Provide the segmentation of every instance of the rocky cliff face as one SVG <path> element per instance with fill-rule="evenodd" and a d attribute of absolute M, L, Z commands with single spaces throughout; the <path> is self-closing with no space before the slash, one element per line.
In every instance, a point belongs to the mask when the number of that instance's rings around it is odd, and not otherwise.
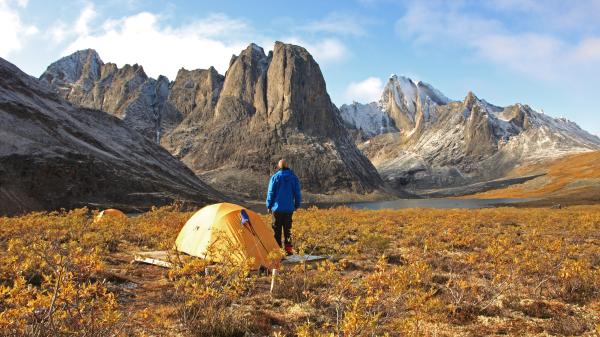
<path fill-rule="evenodd" d="M 184 118 L 196 120 L 202 120 L 206 119 L 205 114 L 209 114 L 213 111 L 215 107 L 223 87 L 224 77 L 217 72 L 215 68 L 211 67 L 207 70 L 198 69 L 190 71 L 184 69 L 180 69 L 175 80 L 170 89 L 169 98 L 169 102 L 183 114 Z"/>
<path fill-rule="evenodd" d="M 119 70 L 114 64 L 104 64 L 93 50 L 81 51 L 53 63 L 41 77 L 63 97 L 78 105 L 104 110 L 122 119 L 129 125 L 151 139 L 160 138 L 162 145 L 194 171 L 222 189 L 238 191 L 250 197 L 264 197 L 268 175 L 272 173 L 279 158 L 286 158 L 301 180 L 305 190 L 316 193 L 326 193 L 335 191 L 368 192 L 382 186 L 382 181 L 373 165 L 357 148 L 344 126 L 339 111 L 330 100 L 320 68 L 312 57 L 304 48 L 278 42 L 268 55 L 257 45 L 251 44 L 237 56 L 232 57 L 228 71 L 223 77 L 212 67 L 207 70 L 180 70 L 174 82 L 170 83 L 162 76 L 157 81 L 147 77 L 139 65 L 125 66 Z"/>
<path fill-rule="evenodd" d="M 59 95 L 73 103 L 83 107 L 105 111 L 125 121 L 125 123 L 148 138 L 158 142 L 162 134 L 169 132 L 181 121 L 182 117 L 181 113 L 171 105 L 168 99 L 170 91 L 170 83 L 166 77 L 161 76 L 156 80 L 148 77 L 140 65 L 126 65 L 122 68 L 118 68 L 115 64 L 111 63 L 104 64 L 95 50 L 88 49 L 77 52 L 61 59 L 50 65 L 40 78 L 42 82 L 47 83 L 57 91 Z"/>
<path fill-rule="evenodd" d="M 216 177 L 210 172 L 238 170 L 242 171 L 239 189 L 248 189 L 241 180 L 255 181 L 265 186 L 269 174 L 273 171 L 278 158 L 286 158 L 301 180 L 305 189 L 312 192 L 340 191 L 367 192 L 381 186 L 382 182 L 372 164 L 356 147 L 343 126 L 338 110 L 332 103 L 327 93 L 325 83 L 318 65 L 304 48 L 278 42 L 267 56 L 261 48 L 252 44 L 238 55 L 232 58 L 221 89 L 216 86 L 210 91 L 208 85 L 198 84 L 205 92 L 220 92 L 216 103 L 198 105 L 188 113 L 192 117 L 183 122 L 168 136 L 163 139 L 163 145 L 195 171 L 202 174 L 209 172 L 211 177 Z M 172 92 L 171 102 L 183 101 Z M 179 110 L 185 110 L 185 104 L 173 103 Z M 265 193 L 263 186 L 255 192 L 261 196 Z M 214 182 L 219 184 L 219 179 L 215 178 Z"/>
<path fill-rule="evenodd" d="M 220 200 L 224 197 L 203 183 L 186 167 L 161 147 L 137 133 L 120 120 L 101 111 L 77 107 L 60 98 L 67 92 L 83 93 L 79 91 L 65 90 L 58 95 L 46 85 L 22 72 L 17 67 L 0 58 L 0 164 L 0 214 L 13 214 L 35 210 L 80 207 L 86 205 L 94 207 L 116 207 L 126 210 L 142 209 L 179 200 L 199 204 Z M 64 72 L 53 80 L 57 83 L 78 77 L 80 86 L 96 82 L 103 74 L 93 61 L 93 55 L 78 55 L 73 64 L 77 65 L 72 72 Z M 89 95 L 80 99 L 100 105 L 94 89 Z M 94 69 L 88 73 L 99 78 L 81 78 L 82 68 Z"/>
<path fill-rule="evenodd" d="M 587 133 L 574 123 L 564 119 L 556 119 L 535 111 L 526 105 L 517 104 L 507 107 L 494 106 L 470 92 L 462 102 L 451 101 L 431 86 L 422 82 L 415 82 L 404 77 L 392 76 L 386 86 L 378 103 L 369 103 L 370 107 L 376 106 L 393 121 L 397 129 L 383 131 L 360 144 L 361 148 L 373 162 L 384 180 L 396 187 L 422 189 L 456 186 L 498 178 L 517 165 L 533 161 L 556 157 L 571 153 L 600 149 L 600 139 Z M 368 105 L 354 104 L 353 110 L 363 109 Z M 343 106 L 342 116 L 348 116 L 349 106 Z"/>

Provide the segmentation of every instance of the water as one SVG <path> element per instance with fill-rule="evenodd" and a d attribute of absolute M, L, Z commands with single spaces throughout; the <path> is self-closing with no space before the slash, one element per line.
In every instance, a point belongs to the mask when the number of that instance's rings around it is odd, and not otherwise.
<path fill-rule="evenodd" d="M 443 209 L 458 208 L 471 209 L 497 207 L 509 204 L 532 201 L 537 199 L 516 198 L 512 199 L 508 198 L 498 199 L 456 199 L 430 198 L 428 199 L 399 199 L 387 201 L 358 202 L 350 203 L 303 203 L 301 208 L 307 208 L 313 206 L 320 208 L 329 208 L 341 206 L 346 206 L 351 208 L 360 209 L 376 210 L 383 209 L 423 208 L 432 208 Z M 267 212 L 266 207 L 261 203 L 246 205 L 249 209 L 263 214 Z"/>
<path fill-rule="evenodd" d="M 436 208 L 440 209 L 459 208 L 473 209 L 480 208 L 487 208 L 501 206 L 504 204 L 510 204 L 530 201 L 535 199 L 523 199 L 525 198 L 511 199 L 504 198 L 502 199 L 447 199 L 400 199 L 388 201 L 365 202 L 351 203 L 347 204 L 348 207 L 359 209 L 367 209 L 371 210 L 388 209 L 419 208 Z"/>

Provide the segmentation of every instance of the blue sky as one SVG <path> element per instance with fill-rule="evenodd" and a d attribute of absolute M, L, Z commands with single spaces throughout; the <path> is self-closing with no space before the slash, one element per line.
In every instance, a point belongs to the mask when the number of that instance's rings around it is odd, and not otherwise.
<path fill-rule="evenodd" d="M 470 91 L 494 104 L 505 105 L 522 102 L 555 117 L 565 116 L 594 134 L 600 134 L 600 110 L 597 98 L 600 90 L 600 0 L 557 1 L 509 0 L 469 1 L 364 0 L 330 1 L 159 1 L 134 0 L 82 1 L 0 0 L 0 56 L 9 60 L 31 75 L 39 76 L 49 63 L 78 49 L 95 48 L 105 62 L 141 64 L 150 76 L 166 75 L 172 80 L 179 68 L 206 68 L 212 65 L 224 74 L 232 53 L 236 54 L 250 42 L 255 42 L 269 51 L 276 40 L 304 45 L 321 65 L 332 100 L 338 105 L 356 100 L 364 102 L 376 100 L 389 74 L 394 73 L 430 83 L 451 98 L 460 100 Z"/>

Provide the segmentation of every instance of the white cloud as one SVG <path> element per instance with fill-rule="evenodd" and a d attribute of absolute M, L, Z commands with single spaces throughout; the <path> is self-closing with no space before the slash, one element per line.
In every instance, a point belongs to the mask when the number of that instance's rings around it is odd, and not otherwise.
<path fill-rule="evenodd" d="M 538 79 L 547 80 L 556 80 L 572 76 L 574 69 L 592 68 L 600 59 L 600 38 L 590 38 L 579 41 L 571 41 L 560 38 L 560 35 L 523 30 L 518 32 L 513 31 L 500 21 L 471 12 L 459 2 L 415 2 L 410 4 L 405 15 L 396 22 L 396 33 L 418 45 L 434 45 L 438 48 L 453 46 L 459 46 L 471 51 L 479 57 L 507 69 L 523 73 Z M 512 0 L 496 0 L 502 9 L 511 10 L 516 2 Z M 545 10 L 538 7 L 535 2 L 526 2 L 532 10 Z"/>
<path fill-rule="evenodd" d="M 224 14 L 220 13 L 215 13 L 208 15 L 205 19 L 198 20 L 187 26 L 183 29 L 186 30 L 191 34 L 195 32 L 201 32 L 202 35 L 208 37 L 225 37 L 235 35 L 241 35 L 243 36 L 253 32 L 253 30 L 248 23 L 243 20 L 231 18 Z"/>
<path fill-rule="evenodd" d="M 549 30 L 565 30 L 589 32 L 600 27 L 600 22 L 598 19 L 598 12 L 600 12 L 600 1 L 596 0 L 580 0 L 576 1 L 552 0 L 492 0 L 483 2 L 487 7 L 493 11 L 504 11 L 511 14 L 527 15 L 527 21 L 536 26 L 540 26 Z"/>
<path fill-rule="evenodd" d="M 298 45 L 304 47 L 308 52 L 312 54 L 315 60 L 319 63 L 327 63 L 344 59 L 349 53 L 347 47 L 339 39 L 331 38 L 326 38 L 315 42 L 307 41 L 299 37 L 290 37 L 282 39 L 283 42 Z"/>
<path fill-rule="evenodd" d="M 312 53 L 317 61 L 326 62 L 336 61 L 345 58 L 348 53 L 346 46 L 339 40 L 332 38 L 327 38 L 322 40 L 315 43 L 305 43 L 304 45 L 308 51 Z"/>
<path fill-rule="evenodd" d="M 146 72 L 151 76 L 165 75 L 173 80 L 179 68 L 184 67 L 189 69 L 214 67 L 223 74 L 227 68 L 231 55 L 239 53 L 249 43 L 241 40 L 224 42 L 228 39 L 218 40 L 212 37 L 225 35 L 232 30 L 237 31 L 245 27 L 242 22 L 233 20 L 223 15 L 210 16 L 204 20 L 199 20 L 180 27 L 163 26 L 160 22 L 162 17 L 148 12 L 143 12 L 116 20 L 106 20 L 99 31 L 95 33 L 89 33 L 88 29 L 78 30 L 82 33 L 67 47 L 64 54 L 68 54 L 80 49 L 91 48 L 96 49 L 104 60 L 116 63 L 121 66 L 127 63 L 138 63 L 143 65 Z"/>
<path fill-rule="evenodd" d="M 454 40 L 460 38 L 467 42 L 489 32 L 496 32 L 502 30 L 502 24 L 496 20 L 469 15 L 452 7 L 446 8 L 441 8 L 428 2 L 415 2 L 410 5 L 405 15 L 396 22 L 395 28 L 397 33 L 405 38 L 414 40 L 417 43 L 437 43 L 449 39 Z"/>
<path fill-rule="evenodd" d="M 82 11 L 79 16 L 75 23 L 74 32 L 80 35 L 87 35 L 89 32 L 89 24 L 97 15 L 93 3 L 88 3 Z"/>
<path fill-rule="evenodd" d="M 320 20 L 310 22 L 305 26 L 301 27 L 300 30 L 315 33 L 325 33 L 345 35 L 360 36 L 366 35 L 366 31 L 364 27 L 368 24 L 364 19 L 352 15 L 339 13 L 330 13 L 324 18 Z"/>
<path fill-rule="evenodd" d="M 8 55 L 21 49 L 27 38 L 38 33 L 38 29 L 36 26 L 24 24 L 21 19 L 18 9 L 14 7 L 13 2 L 5 0 L 0 0 L 0 57 L 6 58 Z M 27 5 L 27 1 L 17 1 L 16 3 L 17 7 L 23 8 Z"/>
<path fill-rule="evenodd" d="M 64 22 L 58 21 L 48 30 L 48 34 L 49 34 L 53 42 L 58 43 L 59 43 L 65 40 L 69 33 L 66 25 Z"/>
<path fill-rule="evenodd" d="M 574 51 L 574 56 L 577 61 L 589 62 L 592 61 L 600 61 L 600 38 L 596 37 L 597 38 L 588 38 L 581 41 L 581 42 Z"/>
<path fill-rule="evenodd" d="M 485 38 L 472 41 L 472 46 L 476 48 L 476 52 L 481 56 L 498 64 L 503 65 L 520 72 L 534 76 L 541 79 L 555 79 L 562 73 L 564 65 L 560 63 L 566 60 L 568 56 L 565 52 L 566 47 L 562 41 L 551 36 L 531 33 L 514 35 L 506 34 L 496 34 L 484 36 Z"/>
<path fill-rule="evenodd" d="M 376 77 L 371 77 L 359 82 L 351 82 L 346 89 L 345 94 L 347 101 L 370 102 L 377 101 L 380 97 L 383 90 L 383 83 L 381 79 Z"/>
<path fill-rule="evenodd" d="M 172 26 L 164 24 L 165 18 L 160 15 L 148 12 L 143 12 L 117 19 L 106 19 L 94 29 L 90 29 L 90 22 L 96 15 L 92 4 L 84 8 L 76 22 L 72 31 L 64 33 L 59 24 L 51 34 L 57 42 L 68 36 L 72 37 L 72 41 L 64 51 L 65 55 L 81 49 L 92 48 L 98 51 L 103 60 L 115 63 L 119 66 L 129 63 L 140 63 L 149 76 L 165 75 L 173 80 L 181 67 L 189 69 L 215 67 L 221 74 L 227 70 L 231 56 L 240 52 L 252 41 L 269 50 L 276 39 L 257 33 L 252 26 L 243 20 L 232 18 L 223 14 L 211 14 L 205 17 L 180 26 Z M 283 41 L 301 45 L 311 52 L 318 62 L 327 62 L 344 58 L 347 54 L 347 49 L 342 42 L 334 38 L 306 41 L 296 36 Z"/>
<path fill-rule="evenodd" d="M 486 4 L 491 7 L 496 9 L 505 10 L 529 11 L 533 11 L 538 12 L 542 11 L 545 5 L 547 6 L 548 0 L 545 3 L 534 0 L 493 0 L 491 1 L 487 1 Z"/>

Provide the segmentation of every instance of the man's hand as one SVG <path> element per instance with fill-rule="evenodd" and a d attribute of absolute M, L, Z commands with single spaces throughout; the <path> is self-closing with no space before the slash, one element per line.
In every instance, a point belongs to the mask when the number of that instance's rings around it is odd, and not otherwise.
<path fill-rule="evenodd" d="M 268 213 L 268 214 L 272 214 L 272 212 L 271 208 L 269 208 L 267 209 Z"/>

